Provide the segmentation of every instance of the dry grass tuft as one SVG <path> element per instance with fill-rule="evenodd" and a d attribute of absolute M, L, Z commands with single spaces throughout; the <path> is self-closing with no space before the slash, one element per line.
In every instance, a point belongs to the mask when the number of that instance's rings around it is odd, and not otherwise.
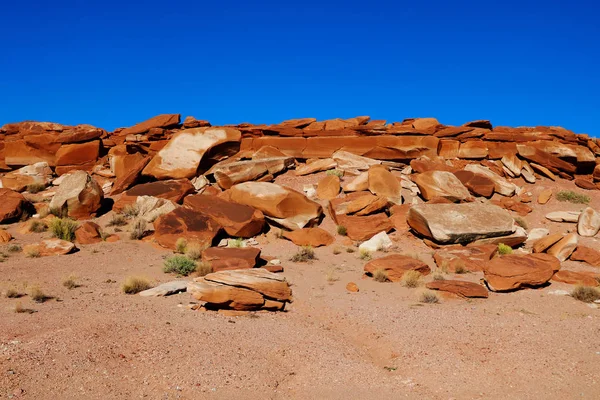
<path fill-rule="evenodd" d="M 301 248 L 300 248 L 297 253 L 293 255 L 290 259 L 290 261 L 295 262 L 307 262 L 311 260 L 315 260 L 317 259 L 315 255 L 314 251 L 311 246 L 305 246 Z"/>
<path fill-rule="evenodd" d="M 195 273 L 194 271 L 194 276 L 201 277 L 205 276 L 208 274 L 213 272 L 212 265 L 208 262 L 199 262 L 197 266 Z"/>
<path fill-rule="evenodd" d="M 178 238 L 175 244 L 175 252 L 178 253 L 183 254 L 187 251 L 186 250 L 188 243 L 186 239 L 182 237 L 180 238 Z"/>
<path fill-rule="evenodd" d="M 326 171 L 326 175 L 329 176 L 334 175 L 340 178 L 341 178 L 344 176 L 344 172 L 340 170 L 334 169 L 332 170 L 330 170 Z"/>
<path fill-rule="evenodd" d="M 35 247 L 33 247 L 28 249 L 27 248 L 26 255 L 29 258 L 39 258 L 41 255 L 39 249 Z"/>
<path fill-rule="evenodd" d="M 580 301 L 587 303 L 591 303 L 597 300 L 600 300 L 600 290 L 596 288 L 587 286 L 577 285 L 571 293 L 572 297 Z"/>
<path fill-rule="evenodd" d="M 405 272 L 402 276 L 402 282 L 403 286 L 410 288 L 415 288 L 419 286 L 421 282 L 420 283 L 422 275 L 419 271 L 411 270 L 410 270 Z"/>
<path fill-rule="evenodd" d="M 12 244 L 7 247 L 7 251 L 11 253 L 21 252 L 22 251 L 22 247 L 20 245 L 16 244 Z"/>
<path fill-rule="evenodd" d="M 338 255 L 342 253 L 342 249 L 338 247 L 334 247 L 333 249 L 333 253 L 334 255 Z"/>
<path fill-rule="evenodd" d="M 367 250 L 363 250 L 365 249 L 361 250 L 360 249 L 360 253 L 359 257 L 361 260 L 368 261 L 372 259 L 372 253 Z"/>
<path fill-rule="evenodd" d="M 75 238 L 75 232 L 78 227 L 78 223 L 72 219 L 66 218 L 60 218 L 56 217 L 50 221 L 49 228 L 53 237 L 63 240 L 72 242 Z"/>
<path fill-rule="evenodd" d="M 133 228 L 130 234 L 130 239 L 133 240 L 138 240 L 142 239 L 145 233 L 147 225 L 146 221 L 142 219 L 136 219 L 134 223 Z"/>
<path fill-rule="evenodd" d="M 442 281 L 446 280 L 445 276 L 440 272 L 438 271 L 432 275 L 433 280 L 436 281 Z"/>
<path fill-rule="evenodd" d="M 70 275 L 70 276 L 63 280 L 62 285 L 63 283 L 63 286 L 70 290 L 74 289 L 80 286 L 76 281 L 76 276 L 72 275 Z"/>
<path fill-rule="evenodd" d="M 131 204 L 127 205 L 123 208 L 122 213 L 126 218 L 134 218 L 138 216 L 139 214 L 139 207 L 135 204 Z"/>
<path fill-rule="evenodd" d="M 386 270 L 384 269 L 378 269 L 374 271 L 372 275 L 374 280 L 378 282 L 385 282 L 389 281 L 388 275 Z"/>
<path fill-rule="evenodd" d="M 44 183 L 33 183 L 28 185 L 27 184 L 26 191 L 33 194 L 38 193 L 44 190 L 45 190 L 46 186 Z"/>
<path fill-rule="evenodd" d="M 434 292 L 429 290 L 425 290 L 420 294 L 419 301 L 422 303 L 431 304 L 435 304 L 439 303 L 439 299 L 438 294 Z"/>
<path fill-rule="evenodd" d="M 36 312 L 33 310 L 29 309 L 22 306 L 21 302 L 17 302 L 15 306 L 14 311 L 16 313 L 28 313 L 30 314 Z"/>
<path fill-rule="evenodd" d="M 5 296 L 8 298 L 18 298 L 23 296 L 23 294 L 19 292 L 16 288 L 10 288 L 6 290 Z"/>
<path fill-rule="evenodd" d="M 126 294 L 136 294 L 145 290 L 149 289 L 153 287 L 149 281 L 145 278 L 137 277 L 130 276 L 125 279 L 121 286 L 121 290 Z"/>
<path fill-rule="evenodd" d="M 192 243 L 187 246 L 185 253 L 185 255 L 189 258 L 193 260 L 197 260 L 201 258 L 202 257 L 202 253 L 206 248 L 206 246 L 203 246 L 197 243 Z"/>
<path fill-rule="evenodd" d="M 45 221 L 35 219 L 30 222 L 29 227 L 29 231 L 31 232 L 40 233 L 45 232 L 48 230 L 48 226 Z"/>
<path fill-rule="evenodd" d="M 108 222 L 107 226 L 111 227 L 115 227 L 115 226 L 119 227 L 127 225 L 128 223 L 126 219 L 123 215 L 119 214 L 115 214 L 110 218 L 112 219 Z"/>
<path fill-rule="evenodd" d="M 349 253 L 354 253 L 355 251 L 355 249 L 351 247 L 347 247 L 349 248 L 346 248 L 346 252 Z"/>
<path fill-rule="evenodd" d="M 39 286 L 32 286 L 30 289 L 29 294 L 33 301 L 37 302 L 38 303 L 42 303 L 49 299 L 49 296 L 45 295 L 45 294 Z"/>

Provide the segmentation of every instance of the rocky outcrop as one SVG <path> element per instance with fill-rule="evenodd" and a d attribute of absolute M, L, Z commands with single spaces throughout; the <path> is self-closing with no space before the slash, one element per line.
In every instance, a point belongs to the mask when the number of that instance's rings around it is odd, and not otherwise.
<path fill-rule="evenodd" d="M 226 270 L 233 270 L 253 268 L 257 265 L 261 251 L 257 248 L 228 248 L 212 247 L 202 251 L 202 260 L 210 264 L 213 272 L 216 272 Z"/>
<path fill-rule="evenodd" d="M 221 225 L 208 216 L 200 212 L 184 207 L 180 207 L 172 211 L 157 218 L 154 223 L 155 232 L 154 237 L 156 242 L 163 247 L 175 250 L 177 240 L 181 238 L 185 239 L 189 243 L 195 243 L 203 247 L 210 247 L 214 239 L 221 229 Z"/>
<path fill-rule="evenodd" d="M 552 277 L 560 268 L 560 263 L 557 258 L 547 254 L 531 254 L 529 255 L 508 255 L 492 259 L 484 268 L 484 279 L 489 288 L 494 291 L 509 291 L 529 287 L 534 287 L 542 285 L 549 281 Z"/>
<path fill-rule="evenodd" d="M 49 205 L 51 210 L 61 210 L 61 213 L 75 219 L 84 219 L 94 215 L 100 209 L 104 195 L 102 189 L 94 179 L 86 171 L 73 171 L 62 181 Z"/>
<path fill-rule="evenodd" d="M 34 164 L 26 166 L 6 174 L 0 178 L 0 187 L 6 188 L 20 192 L 26 190 L 29 185 L 40 185 L 45 186 L 49 185 L 52 179 L 52 171 L 46 162 L 39 162 Z"/>
<path fill-rule="evenodd" d="M 23 196 L 19 193 L 15 191 L 8 189 L 4 188 L 0 188 L 0 223 L 4 223 L 11 222 L 21 217 L 22 214 L 27 202 Z"/>
<path fill-rule="evenodd" d="M 388 280 L 394 282 L 401 281 L 403 275 L 408 271 L 412 270 L 420 272 L 423 275 L 428 275 L 431 271 L 428 265 L 421 261 L 410 257 L 398 254 L 392 254 L 381 258 L 370 261 L 364 266 L 364 270 L 367 275 L 372 276 L 376 271 L 380 270 L 385 271 Z"/>
<path fill-rule="evenodd" d="M 125 191 L 115 203 L 112 209 L 118 212 L 122 211 L 126 206 L 135 204 L 139 196 L 149 196 L 172 201 L 174 203 L 181 203 L 186 195 L 194 192 L 195 190 L 192 184 L 187 179 L 182 179 L 180 180 L 170 180 L 146 183 L 137 185 Z"/>
<path fill-rule="evenodd" d="M 460 202 L 471 198 L 469 191 L 461 182 L 457 176 L 450 172 L 444 171 L 427 171 L 417 175 L 414 181 L 417 185 L 422 195 L 425 200 L 431 200 L 437 197 L 444 198 L 452 202 Z"/>
<path fill-rule="evenodd" d="M 287 232 L 287 231 L 283 233 L 283 237 L 291 241 L 295 244 L 299 246 L 309 246 L 314 247 L 327 246 L 333 244 L 334 238 L 330 233 L 325 230 L 321 228 L 315 227 L 317 228 L 305 228 Z"/>

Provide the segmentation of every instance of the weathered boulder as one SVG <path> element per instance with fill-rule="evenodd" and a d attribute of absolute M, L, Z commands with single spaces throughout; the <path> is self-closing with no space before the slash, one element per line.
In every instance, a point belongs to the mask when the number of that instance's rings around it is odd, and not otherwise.
<path fill-rule="evenodd" d="M 600 267 L 600 251 L 584 246 L 578 245 L 575 251 L 571 254 L 570 259 L 574 261 L 578 261 L 585 262 L 591 265 L 596 267 Z"/>
<path fill-rule="evenodd" d="M 0 243 L 8 243 L 11 239 L 12 241 L 12 235 L 7 231 L 3 229 L 0 229 Z"/>
<path fill-rule="evenodd" d="M 145 297 L 160 297 L 167 296 L 178 293 L 186 291 L 189 282 L 184 280 L 176 280 L 161 284 L 153 288 L 140 292 L 139 295 Z"/>
<path fill-rule="evenodd" d="M 496 192 L 504 196 L 514 196 L 517 187 L 513 184 L 486 167 L 478 164 L 470 164 L 465 166 L 465 170 L 470 171 L 477 174 L 483 175 L 490 179 L 494 182 Z"/>
<path fill-rule="evenodd" d="M 488 262 L 484 269 L 484 279 L 489 288 L 494 291 L 507 291 L 519 289 L 526 287 L 534 287 L 542 285 L 549 281 L 552 277 L 560 268 L 560 262 L 554 257 L 547 254 L 531 254 L 527 255 L 506 255 L 501 257 L 495 258 Z"/>
<path fill-rule="evenodd" d="M 111 157 L 111 168 L 116 178 L 111 191 L 111 195 L 119 194 L 128 189 L 132 185 L 134 184 L 141 172 L 151 159 L 149 157 L 139 153 L 133 153 L 135 154 L 118 155 Z"/>
<path fill-rule="evenodd" d="M 5 188 L 21 192 L 27 189 L 27 186 L 34 184 L 48 185 L 52 179 L 52 171 L 46 162 L 39 162 L 34 164 L 26 166 L 14 171 L 7 173 L 0 178 L 0 188 Z"/>
<path fill-rule="evenodd" d="M 272 180 L 275 174 L 283 171 L 293 165 L 294 159 L 290 157 L 272 157 L 270 158 L 263 158 L 231 162 L 228 160 L 215 164 L 206 174 L 213 175 L 218 185 L 223 189 L 228 189 L 236 184 L 249 181 L 260 180 Z"/>
<path fill-rule="evenodd" d="M 366 241 L 375 235 L 380 232 L 389 232 L 395 227 L 385 213 L 378 213 L 364 216 L 352 215 L 337 215 L 336 218 L 337 224 L 346 228 L 346 233 L 349 238 L 356 241 Z"/>
<path fill-rule="evenodd" d="M 186 179 L 181 179 L 179 180 L 170 180 L 145 183 L 136 185 L 122 193 L 120 197 L 114 204 L 113 209 L 118 212 L 122 211 L 126 206 L 135 204 L 138 196 L 149 196 L 169 200 L 175 203 L 181 203 L 185 196 L 195 191 L 194 186 Z"/>
<path fill-rule="evenodd" d="M 410 257 L 398 254 L 392 254 L 381 258 L 370 261 L 363 267 L 366 274 L 371 276 L 378 270 L 383 270 L 386 272 L 388 280 L 395 282 L 401 281 L 402 277 L 405 272 L 412 270 L 418 271 L 423 275 L 428 275 L 431 271 L 428 265 L 421 261 Z"/>
<path fill-rule="evenodd" d="M 456 280 L 444 280 L 442 281 L 433 281 L 426 284 L 427 289 L 437 290 L 447 292 L 466 298 L 488 298 L 488 291 L 484 286 L 471 282 Z"/>
<path fill-rule="evenodd" d="M 259 260 L 261 251 L 257 248 L 253 248 L 249 247 L 245 248 L 228 248 L 212 247 L 202 251 L 202 260 L 210 264 L 213 272 L 225 270 L 232 270 L 254 268 L 257 264 Z"/>
<path fill-rule="evenodd" d="M 24 208 L 27 204 L 27 202 L 23 196 L 19 193 L 10 189 L 0 188 L 0 223 L 4 223 L 13 221 L 21 217 Z"/>
<path fill-rule="evenodd" d="M 58 176 L 62 175 L 72 170 L 82 170 L 91 171 L 91 170 L 99 156 L 100 148 L 100 141 L 98 140 L 83 143 L 63 144 L 58 150 L 56 154 L 56 166 L 55 171 Z"/>
<path fill-rule="evenodd" d="M 317 190 L 317 198 L 324 200 L 330 200 L 334 198 L 339 194 L 340 190 L 340 180 L 338 176 L 334 175 L 329 175 L 324 178 L 318 183 Z"/>
<path fill-rule="evenodd" d="M 299 246 L 309 246 L 314 247 L 327 246 L 333 244 L 334 240 L 333 236 L 328 232 L 321 228 L 316 227 L 314 228 L 305 228 L 287 232 L 287 231 L 283 233 L 283 237 L 291 241 L 295 244 Z"/>
<path fill-rule="evenodd" d="M 496 255 L 498 249 L 498 245 L 481 245 L 477 246 L 455 246 L 441 249 L 435 252 L 434 256 L 434 260 L 439 269 L 452 273 L 462 270 L 463 272 L 468 271 L 472 272 L 479 271 L 483 271 L 484 265 Z"/>
<path fill-rule="evenodd" d="M 239 204 L 216 196 L 202 195 L 187 196 L 184 200 L 184 207 L 187 207 L 210 217 L 221 225 L 229 236 L 247 238 L 255 236 L 261 232 L 265 224 L 264 215 L 261 211 L 247 205 Z"/>
<path fill-rule="evenodd" d="M 599 276 L 592 273 L 578 272 L 562 269 L 556 272 L 552 278 L 553 281 L 576 285 L 577 284 L 587 286 L 598 286 L 599 282 L 596 278 Z"/>
<path fill-rule="evenodd" d="M 325 158 L 323 159 L 319 159 L 312 162 L 301 165 L 296 168 L 295 173 L 298 176 L 302 176 L 321 171 L 331 170 L 337 167 L 337 162 L 330 158 Z"/>
<path fill-rule="evenodd" d="M 342 170 L 356 173 L 359 171 L 366 171 L 373 165 L 381 164 L 381 161 L 370 158 L 357 155 L 343 150 L 339 150 L 332 155 L 333 160 L 337 163 L 337 168 Z"/>
<path fill-rule="evenodd" d="M 454 174 L 469 191 L 473 194 L 479 196 L 487 197 L 491 197 L 494 193 L 495 185 L 494 181 L 487 177 L 487 176 L 470 171 L 464 170 L 454 172 Z"/>
<path fill-rule="evenodd" d="M 577 229 L 580 236 L 588 237 L 592 237 L 596 235 L 600 229 L 600 213 L 590 207 L 586 207 L 581 213 L 578 220 L 578 224 Z"/>
<path fill-rule="evenodd" d="M 209 121 L 203 120 L 199 120 L 192 116 L 187 116 L 184 121 L 182 125 L 185 129 L 191 128 L 204 127 L 210 127 L 211 125 Z"/>
<path fill-rule="evenodd" d="M 178 206 L 170 200 L 151 196 L 138 196 L 136 199 L 135 205 L 137 209 L 137 217 L 149 222 L 153 222 L 160 216 L 171 212 Z"/>
<path fill-rule="evenodd" d="M 392 247 L 393 243 L 385 231 L 384 231 L 375 235 L 368 240 L 364 242 L 359 245 L 359 251 L 366 251 L 371 253 L 382 250 L 386 250 Z"/>
<path fill-rule="evenodd" d="M 550 255 L 552 255 L 562 262 L 567 260 L 577 247 L 578 243 L 578 237 L 576 233 L 572 233 L 565 236 L 546 251 Z"/>
<path fill-rule="evenodd" d="M 368 170 L 360 174 L 350 181 L 342 185 L 343 192 L 352 192 L 363 191 L 368 190 L 369 186 L 369 178 L 368 180 L 369 175 Z"/>
<path fill-rule="evenodd" d="M 489 245 L 491 244 L 497 246 L 500 244 L 503 244 L 512 247 L 518 246 L 526 241 L 528 237 L 527 231 L 520 226 L 515 226 L 515 232 L 509 235 L 505 236 L 490 237 L 476 240 L 471 243 L 471 245 Z"/>
<path fill-rule="evenodd" d="M 202 278 L 197 278 L 188 284 L 187 291 L 191 293 L 197 300 L 205 302 L 208 308 L 228 308 L 236 310 L 255 310 L 262 309 L 275 311 L 284 309 L 286 303 L 291 302 L 292 298 L 292 292 L 285 278 L 261 268 L 221 271 L 209 274 Z"/>
<path fill-rule="evenodd" d="M 177 127 L 180 122 L 180 114 L 161 114 L 139 123 L 131 127 L 123 129 L 118 133 L 123 136 L 127 135 L 131 135 L 142 134 L 147 132 L 153 128 L 170 128 Z"/>
<path fill-rule="evenodd" d="M 85 222 L 81 223 L 75 232 L 75 237 L 76 241 L 80 244 L 91 244 L 100 242 L 103 240 L 101 236 L 101 229 L 99 225 L 95 223 L 90 221 Z"/>
<path fill-rule="evenodd" d="M 29 254 L 36 253 L 40 256 L 44 256 L 63 255 L 70 253 L 76 247 L 73 243 L 59 239 L 55 238 L 53 239 L 42 240 L 39 244 L 33 244 L 24 246 L 23 249 L 24 253 Z"/>
<path fill-rule="evenodd" d="M 551 234 L 553 235 L 548 235 L 537 240 L 533 244 L 532 249 L 534 253 L 540 253 L 545 251 L 563 238 L 563 234 Z"/>
<path fill-rule="evenodd" d="M 514 220 L 507 211 L 497 206 L 478 203 L 467 203 L 463 204 L 424 204 L 412 206 L 407 215 L 407 222 L 412 229 L 421 235 L 440 243 L 468 243 L 478 239 L 510 235 L 516 231 Z"/>
<path fill-rule="evenodd" d="M 368 215 L 382 210 L 387 207 L 388 203 L 387 199 L 372 195 L 370 192 L 357 192 L 351 196 L 347 196 L 342 203 L 336 202 L 336 206 L 332 211 L 336 215 L 340 215 L 344 214 L 349 215 L 355 214 L 356 215 Z"/>
<path fill-rule="evenodd" d="M 246 182 L 234 186 L 226 192 L 226 197 L 235 203 L 247 205 L 261 211 L 271 220 L 289 229 L 293 230 L 298 229 L 315 224 L 320 218 L 322 214 L 322 207 L 317 203 L 310 200 L 302 194 L 296 191 L 273 183 L 261 182 Z"/>
<path fill-rule="evenodd" d="M 197 175 L 198 169 L 203 159 L 204 155 L 217 146 L 220 152 L 227 155 L 231 155 L 237 151 L 242 134 L 236 129 L 225 127 L 223 128 L 194 128 L 181 131 L 175 134 L 163 148 L 157 153 L 143 170 L 143 175 L 148 175 L 160 180 L 169 179 L 191 178 Z"/>
<path fill-rule="evenodd" d="M 72 172 L 62 181 L 49 205 L 50 209 L 60 210 L 71 218 L 80 219 L 84 219 L 94 215 L 100 208 L 104 196 L 102 189 L 98 184 L 87 172 L 78 170 Z"/>
<path fill-rule="evenodd" d="M 457 202 L 464 201 L 471 198 L 469 191 L 452 172 L 442 171 L 427 171 L 417 175 L 414 181 L 418 186 L 424 199 L 426 200 L 430 200 L 437 197 L 441 197 L 449 200 L 452 202 Z"/>
<path fill-rule="evenodd" d="M 402 204 L 401 184 L 395 176 L 383 166 L 375 165 L 368 170 L 368 188 L 373 194 L 386 199 L 390 202 L 396 204 Z"/>
<path fill-rule="evenodd" d="M 557 222 L 564 222 L 577 223 L 579 219 L 581 213 L 577 211 L 557 211 L 546 214 L 546 218 L 552 221 Z"/>
<path fill-rule="evenodd" d="M 538 198 L 537 200 L 538 204 L 545 204 L 549 201 L 553 194 L 551 189 L 546 189 L 539 193 Z"/>
<path fill-rule="evenodd" d="M 176 247 L 176 243 L 179 238 L 184 238 L 190 243 L 196 243 L 205 247 L 210 247 L 214 239 L 221 229 L 221 225 L 208 216 L 200 212 L 184 207 L 179 207 L 172 211 L 157 218 L 154 223 L 155 232 L 154 236 L 156 241 L 160 246 L 174 250 Z"/>

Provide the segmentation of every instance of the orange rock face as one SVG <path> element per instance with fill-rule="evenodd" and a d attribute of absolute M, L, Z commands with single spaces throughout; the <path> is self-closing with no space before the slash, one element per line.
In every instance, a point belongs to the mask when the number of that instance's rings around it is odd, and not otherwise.
<path fill-rule="evenodd" d="M 405 272 L 412 270 L 417 271 L 424 275 L 428 275 L 431 271 L 429 267 L 421 261 L 407 256 L 397 254 L 393 254 L 378 259 L 372 260 L 364 266 L 365 273 L 372 276 L 376 270 L 384 270 L 387 274 L 388 281 L 396 282 L 400 281 Z"/>
<path fill-rule="evenodd" d="M 226 248 L 212 247 L 203 251 L 202 256 L 203 261 L 210 263 L 213 272 L 228 270 L 232 270 L 254 268 L 257 264 L 260 254 L 260 249 L 256 248 Z"/>
<path fill-rule="evenodd" d="M 118 212 L 122 211 L 124 207 L 135 203 L 138 196 L 150 196 L 173 201 L 175 203 L 181 203 L 184 197 L 194 191 L 193 185 L 187 180 L 168 180 L 166 181 L 151 182 L 137 185 L 125 191 L 115 203 L 112 209 Z"/>
<path fill-rule="evenodd" d="M 291 241 L 295 244 L 299 246 L 308 246 L 315 247 L 326 246 L 331 245 L 334 241 L 333 236 L 328 232 L 321 228 L 306 228 L 297 230 L 283 233 L 283 237 Z"/>
<path fill-rule="evenodd" d="M 484 266 L 484 278 L 491 290 L 498 291 L 507 291 L 519 289 L 526 287 L 534 287 L 542 285 L 550 280 L 555 273 L 560 269 L 560 262 L 553 256 L 546 254 L 532 254 L 528 255 L 508 255 L 492 259 Z"/>
<path fill-rule="evenodd" d="M 153 128 L 169 128 L 177 126 L 180 122 L 180 114 L 161 114 L 128 128 L 123 129 L 119 134 L 124 136 L 127 135 L 143 134 L 149 131 Z"/>
<path fill-rule="evenodd" d="M 465 281 L 453 280 L 445 280 L 443 281 L 433 281 L 426 284 L 427 289 L 445 291 L 462 297 L 473 298 L 488 298 L 488 292 L 486 288 L 481 285 L 474 283 Z"/>
<path fill-rule="evenodd" d="M 340 181 L 339 176 L 331 175 L 324 178 L 318 183 L 317 190 L 317 195 L 320 199 L 325 200 L 330 200 L 334 198 L 339 194 L 340 190 Z"/>
<path fill-rule="evenodd" d="M 76 240 L 79 244 L 91 244 L 101 242 L 102 238 L 100 232 L 100 226 L 95 223 L 90 221 L 86 221 L 79 225 L 79 226 L 75 232 L 75 236 Z"/>
<path fill-rule="evenodd" d="M 0 223 L 8 222 L 16 219 L 20 217 L 27 202 L 23 196 L 19 193 L 15 191 L 8 189 L 4 188 L 0 188 Z"/>
<path fill-rule="evenodd" d="M 560 270 L 556 272 L 552 278 L 553 281 L 561 282 L 569 284 L 578 284 L 586 286 L 598 286 L 599 282 L 596 278 L 600 276 L 600 275 L 590 273 L 578 272 L 566 270 Z"/>
<path fill-rule="evenodd" d="M 211 218 L 201 213 L 185 207 L 181 207 L 159 217 L 154 223 L 155 232 L 154 236 L 156 241 L 160 246 L 174 250 L 176 247 L 176 243 L 179 238 L 184 238 L 190 243 L 197 243 L 204 247 L 210 247 L 214 239 L 221 229 L 221 226 Z"/>

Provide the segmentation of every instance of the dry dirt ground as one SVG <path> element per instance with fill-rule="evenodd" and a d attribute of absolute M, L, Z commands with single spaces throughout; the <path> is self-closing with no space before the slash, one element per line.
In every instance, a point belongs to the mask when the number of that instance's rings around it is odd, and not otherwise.
<path fill-rule="evenodd" d="M 257 238 L 265 255 L 280 257 L 285 268 L 284 276 L 292 283 L 295 301 L 285 313 L 259 313 L 238 317 L 191 310 L 192 297 L 186 293 L 164 298 L 144 298 L 120 293 L 120 283 L 129 275 L 145 276 L 158 283 L 174 279 L 162 271 L 163 258 L 171 253 L 147 243 L 127 240 L 84 246 L 75 254 L 33 259 L 14 252 L 0 265 L 0 291 L 15 287 L 25 292 L 36 284 L 51 298 L 43 303 L 34 303 L 28 295 L 17 299 L 0 298 L 0 398 L 33 399 L 122 399 L 139 398 L 162 399 L 398 399 L 600 399 L 600 311 L 569 297 L 548 294 L 557 289 L 571 290 L 567 284 L 555 283 L 540 289 L 504 294 L 491 293 L 488 299 L 470 300 L 442 297 L 441 304 L 419 304 L 420 289 L 408 289 L 397 283 L 378 283 L 362 277 L 364 262 L 357 253 L 348 253 L 342 237 L 332 246 L 316 249 L 317 260 L 310 263 L 293 263 L 288 259 L 298 248 L 270 233 Z M 574 228 L 574 224 L 558 224 L 542 221 L 546 211 L 581 209 L 580 205 L 560 203 L 554 199 L 525 218 L 533 228 L 544 226 L 561 233 Z M 432 251 L 407 232 L 394 233 L 398 253 L 417 254 L 433 268 Z M 34 242 L 49 234 L 19 234 L 17 224 L 7 228 L 21 245 Z M 558 184 L 546 181 L 530 187 L 535 196 L 544 187 L 575 189 L 569 181 Z M 70 290 L 61 284 L 71 274 L 81 286 Z M 566 262 L 563 266 L 578 270 L 595 270 L 580 263 Z M 352 280 L 361 288 L 359 293 L 348 293 L 344 287 Z M 319 174 L 293 183 L 300 186 L 319 179 Z M 478 282 L 482 275 L 474 273 L 457 277 Z M 336 228 L 327 217 L 322 226 L 331 231 Z M 15 313 L 17 303 L 33 313 Z M 583 240 L 584 244 L 597 247 L 596 239 Z M 591 203 L 600 209 L 600 194 Z M 104 225 L 110 216 L 105 214 L 99 222 Z M 277 182 L 290 183 L 284 175 Z M 343 251 L 334 256 L 334 247 Z"/>

